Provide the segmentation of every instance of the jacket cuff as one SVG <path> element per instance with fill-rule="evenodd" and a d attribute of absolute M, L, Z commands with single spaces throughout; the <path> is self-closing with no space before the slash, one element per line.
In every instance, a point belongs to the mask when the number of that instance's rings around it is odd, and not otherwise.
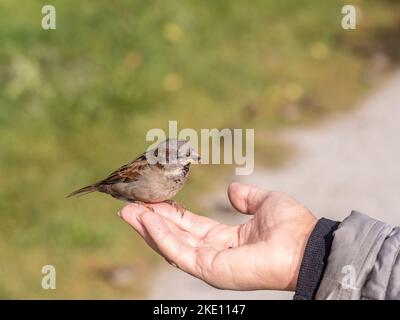
<path fill-rule="evenodd" d="M 323 218 L 321 218 L 315 226 L 308 240 L 303 257 L 299 273 L 295 291 L 294 300 L 310 300 L 314 299 L 323 275 L 327 262 L 333 240 L 333 232 L 339 227 L 339 222 Z"/>

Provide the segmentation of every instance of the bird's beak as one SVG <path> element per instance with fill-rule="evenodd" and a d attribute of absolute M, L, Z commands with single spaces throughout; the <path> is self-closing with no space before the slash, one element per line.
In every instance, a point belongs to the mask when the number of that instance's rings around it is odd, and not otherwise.
<path fill-rule="evenodd" d="M 201 163 L 201 158 L 199 154 L 194 152 L 192 152 L 192 154 L 190 158 L 189 160 L 188 158 L 189 163 L 193 164 L 197 164 Z"/>

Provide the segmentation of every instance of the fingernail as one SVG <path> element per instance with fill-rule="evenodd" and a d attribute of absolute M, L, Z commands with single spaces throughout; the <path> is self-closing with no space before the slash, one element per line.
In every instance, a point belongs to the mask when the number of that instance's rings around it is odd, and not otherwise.
<path fill-rule="evenodd" d="M 117 213 L 118 216 L 121 217 L 121 211 L 120 209 Z"/>

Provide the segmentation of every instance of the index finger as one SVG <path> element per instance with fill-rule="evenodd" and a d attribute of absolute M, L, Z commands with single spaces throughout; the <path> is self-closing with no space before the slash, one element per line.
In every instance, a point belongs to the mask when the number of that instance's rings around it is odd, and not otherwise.
<path fill-rule="evenodd" d="M 174 206 L 164 203 L 158 203 L 149 205 L 158 213 L 163 216 L 171 220 L 182 229 L 195 234 L 196 235 L 202 237 L 213 227 L 220 224 L 218 222 L 209 218 L 195 214 L 187 210 L 184 212 L 183 216 Z"/>

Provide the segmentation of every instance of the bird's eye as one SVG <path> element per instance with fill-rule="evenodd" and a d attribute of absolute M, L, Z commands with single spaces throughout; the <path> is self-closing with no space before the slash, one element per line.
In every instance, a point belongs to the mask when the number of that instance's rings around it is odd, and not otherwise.
<path fill-rule="evenodd" d="M 186 153 L 186 157 L 190 157 L 191 152 L 190 151 L 189 149 Z"/>

